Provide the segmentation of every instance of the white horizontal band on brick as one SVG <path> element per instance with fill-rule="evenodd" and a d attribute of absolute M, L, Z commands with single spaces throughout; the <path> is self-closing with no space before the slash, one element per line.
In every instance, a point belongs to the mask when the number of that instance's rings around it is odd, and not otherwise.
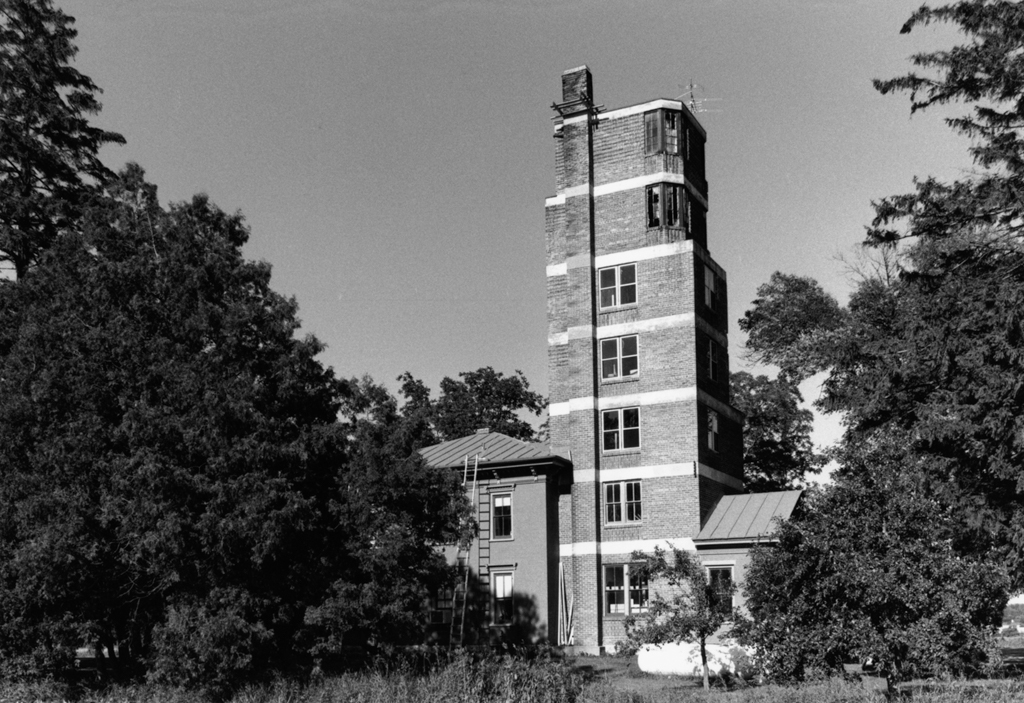
<path fill-rule="evenodd" d="M 560 545 L 559 550 L 560 557 L 567 557 L 593 555 L 629 555 L 634 551 L 653 552 L 656 546 L 668 551 L 673 547 L 690 552 L 695 552 L 696 548 L 692 539 L 688 537 L 679 537 L 671 539 L 643 540 L 631 540 L 596 542 L 581 542 Z"/>
<path fill-rule="evenodd" d="M 646 406 L 669 403 L 695 400 L 697 396 L 697 389 L 693 387 L 666 390 L 607 397 L 602 398 L 598 401 L 592 396 L 571 399 L 566 402 L 554 403 L 549 406 L 549 416 L 557 416 L 564 415 L 577 410 L 592 410 L 596 407 L 601 410 L 631 406 Z"/>
<path fill-rule="evenodd" d="M 700 475 L 715 481 L 719 483 L 739 491 L 743 491 L 743 483 L 742 481 L 716 469 L 707 466 L 702 463 L 698 465 L 698 470 Z"/>
<path fill-rule="evenodd" d="M 589 268 L 593 266 L 593 259 L 589 253 L 573 255 L 566 260 L 567 269 L 585 268 Z"/>
<path fill-rule="evenodd" d="M 691 194 L 700 201 L 704 208 L 708 209 L 708 203 L 706 199 L 682 173 L 662 172 L 645 175 L 595 186 L 593 190 L 594 198 L 628 190 L 640 188 L 659 183 L 672 183 L 684 185 Z"/>
<path fill-rule="evenodd" d="M 695 316 L 692 312 L 678 315 L 647 319 L 597 327 L 596 331 L 592 325 L 585 325 L 570 327 L 567 332 L 550 334 L 548 338 L 549 345 L 568 344 L 569 340 L 590 338 L 603 339 L 618 337 L 623 335 L 645 333 L 678 327 L 690 327 L 694 326 Z M 725 344 L 725 337 L 713 329 L 709 328 L 721 344 Z"/>
<path fill-rule="evenodd" d="M 694 312 L 683 314 L 628 322 L 597 327 L 596 334 L 598 339 L 612 338 L 628 334 L 637 334 L 678 327 L 693 326 L 695 318 Z"/>
<path fill-rule="evenodd" d="M 551 207 L 563 205 L 565 204 L 565 197 L 562 195 L 556 195 L 545 199 L 545 207 Z"/>
<path fill-rule="evenodd" d="M 683 463 L 643 466 L 615 469 L 606 469 L 601 471 L 601 481 L 614 481 L 676 477 L 695 477 L 695 462 L 683 462 Z M 596 472 L 593 468 L 573 471 L 573 483 L 581 483 L 594 482 L 596 478 Z"/>
<path fill-rule="evenodd" d="M 743 414 L 732 407 L 707 394 L 705 391 L 701 390 L 697 397 L 700 402 L 733 421 L 739 423 L 743 423 Z"/>
<path fill-rule="evenodd" d="M 563 263 L 548 265 L 546 268 L 546 273 L 547 277 L 559 276 L 567 274 L 567 265 L 564 261 Z"/>
<path fill-rule="evenodd" d="M 556 197 L 561 197 L 563 202 L 570 197 L 575 197 L 583 195 L 589 195 L 590 191 L 590 183 L 585 183 L 560 190 Z"/>
<path fill-rule="evenodd" d="M 682 101 L 663 99 L 658 99 L 635 105 L 616 109 L 601 113 L 597 116 L 599 120 L 619 119 L 630 116 L 640 114 L 656 109 L 663 109 L 680 110 L 684 109 Z M 563 119 L 563 124 L 570 124 L 584 122 L 589 116 L 585 113 Z M 694 119 L 694 123 L 702 135 L 706 137 L 706 131 L 696 118 L 690 113 Z"/>
<path fill-rule="evenodd" d="M 555 416 L 566 415 L 573 411 L 579 411 L 583 410 L 590 411 L 594 410 L 596 405 L 596 399 L 592 396 L 589 397 L 575 398 L 566 402 L 556 403 L 549 405 L 548 412 L 549 416 Z"/>
<path fill-rule="evenodd" d="M 597 256 L 594 263 L 597 268 L 601 268 L 665 257 L 691 252 L 693 248 L 693 240 L 685 240 L 666 244 L 657 245 Z"/>
<path fill-rule="evenodd" d="M 582 325 L 580 326 L 573 326 L 568 328 L 567 334 L 569 340 L 593 338 L 594 334 L 594 329 L 592 325 Z"/>

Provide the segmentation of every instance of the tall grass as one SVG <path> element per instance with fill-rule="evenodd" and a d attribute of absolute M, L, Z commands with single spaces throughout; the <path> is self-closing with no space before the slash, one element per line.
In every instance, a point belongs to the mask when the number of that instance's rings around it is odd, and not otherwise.
<path fill-rule="evenodd" d="M 879 703 L 884 699 L 881 683 L 869 680 L 864 682 L 833 680 L 792 687 L 772 686 L 750 686 L 727 691 L 721 689 L 706 691 L 682 679 L 647 676 L 632 678 L 610 675 L 588 677 L 573 662 L 544 659 L 529 660 L 510 656 L 478 658 L 463 653 L 426 668 L 404 665 L 381 667 L 375 671 L 324 678 L 306 685 L 286 681 L 243 689 L 230 698 L 230 703 L 716 703 Z M 196 693 L 159 686 L 112 687 L 102 691 L 77 691 L 57 686 L 0 685 L 0 703 L 58 703 L 69 699 L 85 703 L 196 703 L 202 699 Z M 904 685 L 915 703 L 1015 703 L 1024 700 L 1024 682 L 1007 680 L 976 682 L 932 682 Z"/>

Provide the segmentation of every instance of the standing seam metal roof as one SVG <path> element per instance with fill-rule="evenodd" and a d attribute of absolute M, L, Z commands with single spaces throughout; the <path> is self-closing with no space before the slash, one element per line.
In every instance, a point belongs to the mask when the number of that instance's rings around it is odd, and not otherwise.
<path fill-rule="evenodd" d="M 775 492 L 724 496 L 719 502 L 695 540 L 740 540 L 768 536 L 775 528 L 774 522 L 776 518 L 786 520 L 791 516 L 802 493 L 801 489 Z"/>
<path fill-rule="evenodd" d="M 435 467 L 451 467 L 462 466 L 466 455 L 472 459 L 479 452 L 481 464 L 527 461 L 532 459 L 545 460 L 557 457 L 546 444 L 525 442 L 497 432 L 479 431 L 474 434 L 421 449 L 420 453 L 428 465 Z"/>

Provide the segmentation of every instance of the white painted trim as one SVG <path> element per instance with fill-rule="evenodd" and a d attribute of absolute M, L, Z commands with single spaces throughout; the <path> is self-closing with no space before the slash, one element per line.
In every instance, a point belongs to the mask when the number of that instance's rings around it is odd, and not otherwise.
<path fill-rule="evenodd" d="M 682 462 L 684 463 L 642 466 L 614 469 L 602 469 L 600 473 L 601 481 L 616 481 L 676 477 L 695 477 L 695 462 Z M 573 483 L 595 482 L 597 472 L 593 469 L 586 469 L 573 471 Z"/>
<path fill-rule="evenodd" d="M 596 339 L 605 339 L 630 334 L 638 334 L 679 327 L 692 327 L 695 319 L 694 313 L 685 313 L 685 314 L 640 320 L 598 327 L 596 331 Z"/>
<path fill-rule="evenodd" d="M 563 194 L 558 194 L 558 195 L 546 198 L 545 201 L 545 207 L 553 207 L 563 205 L 565 204 L 565 198 Z"/>
<path fill-rule="evenodd" d="M 594 555 L 629 555 L 634 551 L 653 552 L 656 546 L 668 550 L 674 547 L 689 552 L 696 552 L 696 547 L 692 539 L 687 537 L 680 537 L 668 539 L 631 540 L 596 542 L 581 542 L 559 545 L 559 557 L 568 557 Z"/>
<path fill-rule="evenodd" d="M 548 410 L 549 416 L 556 416 L 565 415 L 575 411 L 591 411 L 595 409 L 596 405 L 596 400 L 593 396 L 570 399 L 566 402 L 550 404 Z"/>
<path fill-rule="evenodd" d="M 693 251 L 693 240 L 684 240 L 679 242 L 657 245 L 597 256 L 594 262 L 595 267 L 600 268 L 671 256 L 683 253 L 687 253 Z"/>
<path fill-rule="evenodd" d="M 565 199 L 572 197 L 576 197 L 590 194 L 590 183 L 584 183 L 578 185 L 566 188 L 559 192 L 559 195 Z"/>
<path fill-rule="evenodd" d="M 562 263 L 549 265 L 546 268 L 546 276 L 549 277 L 567 275 L 567 264 L 563 261 Z"/>
<path fill-rule="evenodd" d="M 691 401 L 697 399 L 697 387 L 685 387 L 665 390 L 606 397 L 596 399 L 592 396 L 569 399 L 569 401 L 549 404 L 549 416 L 558 416 L 581 410 L 589 411 L 595 409 L 603 410 L 634 406 L 646 406 L 669 403 Z"/>
<path fill-rule="evenodd" d="M 569 340 L 578 339 L 594 339 L 594 327 L 591 325 L 581 325 L 579 326 L 573 326 L 568 328 L 567 333 Z"/>
<path fill-rule="evenodd" d="M 743 490 L 743 482 L 725 473 L 701 463 L 698 466 L 699 475 L 706 477 L 734 489 L 741 491 Z"/>
<path fill-rule="evenodd" d="M 668 109 L 685 111 L 691 119 L 694 125 L 706 139 L 706 131 L 692 112 L 685 108 L 682 102 L 676 100 L 662 99 L 657 99 L 648 102 L 607 111 L 597 115 L 599 120 L 619 119 L 651 111 L 657 109 Z M 590 116 L 584 113 L 563 119 L 562 124 L 570 124 L 586 121 Z"/>
<path fill-rule="evenodd" d="M 548 341 L 549 346 L 567 345 L 569 340 L 568 336 L 568 332 L 563 332 L 561 333 L 557 333 L 549 334 Z"/>
<path fill-rule="evenodd" d="M 572 269 L 593 267 L 593 258 L 590 253 L 582 253 L 570 257 L 566 260 L 567 268 Z"/>
<path fill-rule="evenodd" d="M 593 188 L 594 198 L 628 190 L 641 188 L 659 183 L 670 183 L 684 185 L 692 195 L 700 201 L 704 208 L 708 210 L 708 201 L 683 174 L 665 171 L 598 185 Z"/>
<path fill-rule="evenodd" d="M 701 559 L 701 564 L 706 567 L 736 567 L 736 560 L 707 560 Z"/>

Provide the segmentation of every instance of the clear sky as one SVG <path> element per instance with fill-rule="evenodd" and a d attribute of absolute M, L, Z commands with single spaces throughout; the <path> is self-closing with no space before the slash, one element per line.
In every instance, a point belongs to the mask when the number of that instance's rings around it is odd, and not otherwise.
<path fill-rule="evenodd" d="M 253 232 L 245 254 L 272 263 L 274 289 L 297 298 L 304 327 L 329 345 L 322 359 L 343 377 L 366 374 L 389 384 L 406 369 L 435 387 L 441 377 L 489 364 L 504 372 L 522 368 L 536 390 L 547 393 L 543 202 L 554 190 L 554 148 L 550 104 L 560 98 L 560 72 L 587 63 L 594 76 L 596 101 L 609 109 L 660 97 L 675 98 L 692 82 L 702 85 L 708 111 L 697 115 L 708 131 L 709 249 L 729 274 L 732 369 L 741 368 L 742 340 L 735 323 L 774 270 L 813 276 L 844 302 L 850 286 L 837 254 L 849 254 L 871 219 L 871 199 L 910 189 L 913 175 L 954 176 L 968 165 L 964 141 L 951 135 L 937 114 L 910 115 L 906 98 L 877 95 L 869 81 L 906 72 L 910 53 L 951 43 L 948 29 L 899 34 L 900 27 L 921 0 L 377 0 L 56 0 L 78 22 L 78 67 L 104 90 L 98 125 L 122 132 L 129 144 L 105 149 L 103 159 L 115 169 L 132 160 L 143 165 L 165 202 L 205 192 L 226 211 L 242 210 Z"/>

